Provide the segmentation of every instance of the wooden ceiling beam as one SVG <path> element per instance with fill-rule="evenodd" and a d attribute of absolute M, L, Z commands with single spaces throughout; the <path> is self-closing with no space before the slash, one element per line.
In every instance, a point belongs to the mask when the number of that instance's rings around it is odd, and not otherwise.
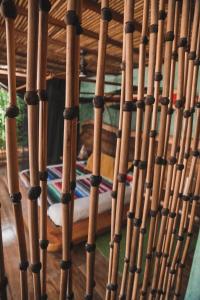
<path fill-rule="evenodd" d="M 61 20 L 59 20 L 51 16 L 49 16 L 49 24 L 65 29 L 66 28 L 66 24 Z M 93 39 L 98 40 L 99 38 L 99 34 L 93 31 L 89 30 L 85 28 L 83 28 L 83 35 L 84 35 Z M 114 39 L 108 36 L 107 41 L 110 44 L 121 49 L 122 49 L 122 42 Z M 18 6 L 17 9 L 19 14 L 24 16 L 27 17 L 27 9 L 24 8 L 20 6 Z M 58 42 L 60 42 L 59 40 Z M 134 52 L 134 49 L 133 50 Z"/>

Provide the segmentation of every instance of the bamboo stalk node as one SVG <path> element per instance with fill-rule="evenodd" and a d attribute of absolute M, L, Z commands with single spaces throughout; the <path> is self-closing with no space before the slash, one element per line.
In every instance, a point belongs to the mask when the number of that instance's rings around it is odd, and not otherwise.
<path fill-rule="evenodd" d="M 40 181 L 47 181 L 48 177 L 48 172 L 46 171 L 40 171 L 39 173 L 39 177 Z"/>
<path fill-rule="evenodd" d="M 165 11 L 165 10 L 160 10 L 159 13 L 159 20 L 163 20 L 163 22 L 166 18 L 167 14 Z"/>
<path fill-rule="evenodd" d="M 145 107 L 145 100 L 143 99 L 139 100 L 137 100 L 136 103 L 136 107 L 139 109 L 144 109 Z"/>
<path fill-rule="evenodd" d="M 178 46 L 179 48 L 183 47 L 184 48 L 187 46 L 188 42 L 187 37 L 181 37 L 180 39 L 179 37 Z"/>
<path fill-rule="evenodd" d="M 181 242 L 184 241 L 184 236 L 178 235 L 177 238 L 177 240 Z"/>
<path fill-rule="evenodd" d="M 41 240 L 40 239 L 39 245 L 40 243 L 40 248 L 44 250 L 48 248 L 49 241 L 45 239 Z"/>
<path fill-rule="evenodd" d="M 152 33 L 157 33 L 158 31 L 158 24 L 151 24 L 149 27 L 149 31 L 150 35 Z"/>
<path fill-rule="evenodd" d="M 157 130 L 151 130 L 149 134 L 149 137 L 155 138 L 157 135 Z"/>
<path fill-rule="evenodd" d="M 38 96 L 40 101 L 48 101 L 47 91 L 42 89 L 40 90 L 38 90 Z"/>
<path fill-rule="evenodd" d="M 67 260 L 66 262 L 66 260 L 62 260 L 60 264 L 60 268 L 63 270 L 69 270 L 71 268 L 72 262 L 71 260 Z"/>
<path fill-rule="evenodd" d="M 197 57 L 194 61 L 194 65 L 197 66 L 199 66 L 200 64 L 200 59 L 198 58 Z"/>
<path fill-rule="evenodd" d="M 140 226 L 142 222 L 142 218 L 134 218 L 133 222 L 133 226 L 137 227 L 141 227 Z"/>
<path fill-rule="evenodd" d="M 116 133 L 116 137 L 119 138 L 121 138 L 122 134 L 122 131 L 118 129 Z"/>
<path fill-rule="evenodd" d="M 29 262 L 27 261 L 21 261 L 19 264 L 19 269 L 22 271 L 26 271 L 27 270 L 29 266 Z"/>
<path fill-rule="evenodd" d="M 123 111 L 131 112 L 136 110 L 136 102 L 132 100 L 130 101 L 125 101 L 123 105 Z"/>
<path fill-rule="evenodd" d="M 196 56 L 196 52 L 195 51 L 191 51 L 188 55 L 188 59 L 191 60 L 195 60 Z"/>
<path fill-rule="evenodd" d="M 166 106 L 170 103 L 170 99 L 167 97 L 161 97 L 159 102 L 161 103 L 159 104 Z"/>
<path fill-rule="evenodd" d="M 88 252 L 94 252 L 96 248 L 96 244 L 92 244 L 86 243 L 85 246 L 85 250 Z"/>
<path fill-rule="evenodd" d="M 112 191 L 111 193 L 111 197 L 114 199 L 117 199 L 117 191 Z"/>
<path fill-rule="evenodd" d="M 130 210 L 127 214 L 127 218 L 132 219 L 134 219 L 134 213 L 131 211 Z"/>
<path fill-rule="evenodd" d="M 129 21 L 125 23 L 125 32 L 126 34 L 131 33 L 133 33 L 135 29 L 134 22 L 133 21 Z"/>
<path fill-rule="evenodd" d="M 25 96 L 24 94 L 24 99 L 28 106 L 29 105 L 38 105 L 39 101 L 39 99 L 38 95 L 36 91 L 26 91 Z"/>
<path fill-rule="evenodd" d="M 169 209 L 167 208 L 163 208 L 161 211 L 162 216 L 168 216 L 169 212 Z"/>
<path fill-rule="evenodd" d="M 121 239 L 122 239 L 122 235 L 120 234 L 115 234 L 114 237 L 113 241 L 116 243 L 120 243 Z"/>
<path fill-rule="evenodd" d="M 155 101 L 155 99 L 153 95 L 147 95 L 145 99 L 145 105 L 153 105 Z"/>
<path fill-rule="evenodd" d="M 161 81 L 163 78 L 162 74 L 160 73 L 162 72 L 156 72 L 155 75 L 154 80 L 157 81 Z"/>
<path fill-rule="evenodd" d="M 145 35 L 141 37 L 140 44 L 142 44 L 147 45 L 149 41 L 148 37 Z"/>
<path fill-rule="evenodd" d="M 167 114 L 170 115 L 172 115 L 174 113 L 174 109 L 171 107 L 172 108 L 168 108 Z"/>
<path fill-rule="evenodd" d="M 139 164 L 138 165 L 139 169 L 145 170 L 147 167 L 147 161 L 139 161 Z"/>
<path fill-rule="evenodd" d="M 63 193 L 61 199 L 61 203 L 65 204 L 69 204 L 67 203 L 71 202 L 71 193 L 69 192 L 65 193 Z"/>
<path fill-rule="evenodd" d="M 172 52 L 172 58 L 174 61 L 178 61 L 178 52 L 176 50 Z"/>
<path fill-rule="evenodd" d="M 19 114 L 19 109 L 16 105 L 12 105 L 8 107 L 7 107 L 5 116 L 9 118 L 14 118 L 18 116 Z"/>
<path fill-rule="evenodd" d="M 28 197 L 30 200 L 34 200 L 38 199 L 41 193 L 41 187 L 39 186 L 34 186 L 30 188 L 28 192 Z"/>
<path fill-rule="evenodd" d="M 51 8 L 51 4 L 49 0 L 39 0 L 39 8 L 40 10 L 45 12 L 49 12 Z"/>
<path fill-rule="evenodd" d="M 118 180 L 118 182 L 125 183 L 126 181 L 127 175 L 125 174 L 119 173 L 117 178 Z"/>
<path fill-rule="evenodd" d="M 156 217 L 158 212 L 158 210 L 150 210 L 150 217 Z"/>
<path fill-rule="evenodd" d="M 78 117 L 78 106 L 72 106 L 74 107 L 69 107 L 64 109 L 63 115 L 64 119 L 68 120 L 72 120 Z"/>
<path fill-rule="evenodd" d="M 95 187 L 99 186 L 102 180 L 102 177 L 100 176 L 95 175 L 91 175 L 90 180 L 92 186 Z"/>
<path fill-rule="evenodd" d="M 10 198 L 13 203 L 16 204 L 21 202 L 22 196 L 20 192 L 16 193 L 10 194 Z"/>
<path fill-rule="evenodd" d="M 65 23 L 68 27 L 68 25 L 74 26 L 77 26 L 78 22 L 78 17 L 75 10 L 68 10 L 66 14 L 64 19 Z"/>
<path fill-rule="evenodd" d="M 104 106 L 104 97 L 102 96 L 95 96 L 93 100 L 93 104 L 95 108 L 101 108 L 101 110 Z"/>
<path fill-rule="evenodd" d="M 1 3 L 1 13 L 4 18 L 15 19 L 17 15 L 17 11 L 16 9 L 15 2 L 12 0 L 2 0 Z"/>
<path fill-rule="evenodd" d="M 41 267 L 42 267 L 41 262 L 37 262 L 39 263 L 32 264 L 31 263 L 30 268 L 32 272 L 33 273 L 40 273 Z"/>
<path fill-rule="evenodd" d="M 108 7 L 103 7 L 101 10 L 101 16 L 102 20 L 110 22 L 112 19 L 112 13 L 110 8 Z"/>
<path fill-rule="evenodd" d="M 164 42 L 173 41 L 174 39 L 174 32 L 173 31 L 169 31 L 167 32 L 166 32 L 164 40 L 166 41 Z"/>
<path fill-rule="evenodd" d="M 112 291 L 116 291 L 118 288 L 118 284 L 115 284 L 112 283 L 108 284 L 106 288 L 108 289 L 106 290 Z"/>

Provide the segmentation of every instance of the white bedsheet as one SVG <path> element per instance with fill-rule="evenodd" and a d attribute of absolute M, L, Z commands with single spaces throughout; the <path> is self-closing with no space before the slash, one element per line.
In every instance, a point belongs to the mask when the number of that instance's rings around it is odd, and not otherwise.
<path fill-rule="evenodd" d="M 74 220 L 73 218 L 74 223 L 81 220 L 88 218 L 89 214 L 89 201 L 88 197 L 84 197 L 86 198 L 80 198 L 75 200 L 74 203 Z M 58 226 L 62 226 L 62 204 L 60 203 L 59 203 L 51 205 L 48 209 L 48 215 L 53 222 Z M 111 209 L 111 201 L 112 201 L 111 197 L 111 193 L 110 191 L 105 193 L 99 194 L 99 200 L 98 213 L 102 213 L 106 211 Z M 127 186 L 126 188 L 125 197 L 125 204 L 129 202 L 130 200 L 131 190 L 131 186 Z"/>

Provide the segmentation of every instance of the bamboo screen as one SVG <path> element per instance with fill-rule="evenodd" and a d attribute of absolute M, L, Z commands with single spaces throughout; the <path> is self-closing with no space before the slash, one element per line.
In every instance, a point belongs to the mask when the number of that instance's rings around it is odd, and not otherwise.
<path fill-rule="evenodd" d="M 150 0 L 143 0 L 143 16 L 139 50 L 137 96 L 137 101 L 133 100 L 133 77 L 135 63 L 133 53 L 133 41 L 135 27 L 134 18 L 135 7 L 137 0 L 124 0 L 123 44 L 121 70 L 121 92 L 119 125 L 117 135 L 113 189 L 110 198 L 112 204 L 109 267 L 105 292 L 105 299 L 178 299 L 180 295 L 182 277 L 192 235 L 193 225 L 200 193 L 199 147 L 200 128 L 200 99 L 197 95 L 197 85 L 200 56 L 200 1 Z M 46 90 L 46 63 L 48 47 L 48 14 L 50 10 L 50 0 L 28 0 L 27 72 L 25 100 L 27 105 L 30 179 L 31 187 L 28 193 L 29 219 L 30 263 L 28 263 L 18 177 L 16 130 L 15 118 L 18 114 L 16 102 L 15 53 L 15 22 L 16 12 L 14 0 L 1 0 L 1 11 L 5 21 L 9 92 L 9 102 L 6 114 L 6 145 L 9 194 L 13 205 L 19 249 L 21 290 L 21 299 L 28 299 L 27 267 L 29 266 L 33 276 L 34 299 L 47 299 L 46 279 L 48 262 L 47 257 L 48 242 L 47 237 L 47 174 L 46 170 L 47 142 L 47 110 L 48 104 Z M 62 260 L 60 264 L 60 300 L 73 299 L 73 291 L 77 288 L 73 285 L 72 250 L 72 240 L 74 197 L 76 182 L 75 166 L 76 160 L 76 135 L 79 104 L 79 71 L 80 37 L 82 33 L 81 0 L 68 0 L 66 13 L 64 17 L 66 25 L 66 85 L 63 142 L 62 213 Z M 94 105 L 93 174 L 91 178 L 88 237 L 85 247 L 86 253 L 86 275 L 85 300 L 93 299 L 95 268 L 95 255 L 96 223 L 98 207 L 98 191 L 101 180 L 100 168 L 101 160 L 101 136 L 104 105 L 104 86 L 107 44 L 109 25 L 113 13 L 109 6 L 109 0 L 101 0 L 98 51 Z M 133 179 L 129 210 L 127 216 L 127 230 L 124 263 L 121 286 L 118 281 L 118 267 L 122 226 L 122 221 L 128 162 L 129 143 L 132 113 L 136 108 L 136 119 Z M 175 75 L 176 69 L 178 74 L 176 102 L 173 101 Z M 170 128 L 172 116 L 174 114 L 174 131 L 170 138 Z M 39 196 L 41 201 L 40 215 L 38 217 L 38 200 Z M 145 71 L 147 75 L 147 92 L 144 85 Z M 158 105 L 161 109 L 160 120 L 158 124 Z M 147 247 L 144 247 L 145 235 L 147 239 Z M 142 284 L 138 283 L 142 273 Z M 142 260 L 146 261 L 142 270 Z M 171 295 L 172 285 L 175 291 Z"/>

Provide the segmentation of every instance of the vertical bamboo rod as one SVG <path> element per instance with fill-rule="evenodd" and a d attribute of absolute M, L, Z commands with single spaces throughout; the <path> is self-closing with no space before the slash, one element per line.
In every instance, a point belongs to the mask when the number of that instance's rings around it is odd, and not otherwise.
<path fill-rule="evenodd" d="M 122 124 L 123 110 L 123 106 L 125 99 L 125 37 L 124 28 L 125 24 L 123 24 L 123 47 L 122 52 L 121 73 L 121 89 L 120 102 L 119 121 L 118 130 L 116 134 L 117 139 L 116 144 L 115 161 L 113 179 L 113 183 L 111 195 L 112 199 L 111 216 L 111 230 L 110 251 L 109 263 L 108 274 L 108 280 L 107 284 L 110 285 L 111 281 L 112 261 L 113 251 L 112 252 L 113 246 L 114 231 L 115 225 L 116 208 L 117 192 L 118 180 L 117 178 L 119 170 L 120 151 L 121 147 L 121 140 Z M 110 292 L 107 288 L 106 291 L 106 300 L 110 299 Z M 124 16 L 125 14 L 125 9 L 126 5 L 124 5 Z"/>
<path fill-rule="evenodd" d="M 133 221 L 133 234 L 131 248 L 130 262 L 128 282 L 127 291 L 127 299 L 130 299 L 132 294 L 132 289 L 134 274 L 139 272 L 140 274 L 141 268 L 137 269 L 136 266 L 137 246 L 139 235 L 140 226 L 142 221 L 142 208 L 144 187 L 147 162 L 149 143 L 149 136 L 150 130 L 153 105 L 155 103 L 154 92 L 154 81 L 156 58 L 156 52 L 158 25 L 158 1 L 151 1 L 151 11 L 150 34 L 150 43 L 149 50 L 150 48 L 149 60 L 148 79 L 147 96 L 145 102 L 146 106 L 145 107 L 144 122 L 140 160 L 138 165 L 139 171 L 138 185 L 137 192 L 137 200 L 135 210 L 135 215 Z M 136 290 L 134 289 L 133 297 L 135 297 Z"/>
<path fill-rule="evenodd" d="M 155 159 L 154 175 L 152 188 L 152 197 L 150 213 L 150 227 L 148 240 L 146 260 L 145 265 L 144 278 L 142 288 L 142 293 L 141 298 L 147 291 L 147 286 L 150 268 L 153 247 L 154 233 L 156 226 L 156 217 L 158 212 L 159 204 L 159 183 L 161 172 L 161 167 L 163 163 L 163 157 L 165 134 L 165 122 L 167 117 L 167 113 L 169 101 L 169 90 L 170 82 L 171 64 L 172 44 L 174 37 L 174 27 L 175 5 L 175 1 L 170 1 L 168 4 L 168 9 L 167 24 L 165 38 L 165 46 L 164 67 L 163 72 L 164 76 L 162 96 L 160 100 L 161 108 L 160 120 L 163 120 L 160 123 L 160 129 L 158 138 L 158 142 L 157 155 Z M 152 288 L 150 298 L 155 295 L 155 290 L 156 289 Z"/>
<path fill-rule="evenodd" d="M 111 19 L 111 12 L 109 8 L 109 0 L 101 0 L 101 14 L 99 35 L 98 52 L 97 68 L 96 83 L 94 103 L 94 130 L 93 153 L 93 174 L 91 177 L 90 201 L 89 212 L 88 239 L 85 247 L 86 251 L 86 294 L 85 299 L 93 299 L 94 277 L 95 251 L 96 222 L 98 210 L 98 188 L 101 181 L 100 171 L 101 157 L 101 138 L 102 124 L 104 101 L 104 87 L 105 65 L 106 50 L 108 27 L 108 23 Z"/>
<path fill-rule="evenodd" d="M 79 107 L 79 75 L 80 69 L 79 71 L 80 55 L 80 35 L 82 31 L 81 24 L 81 19 L 82 1 L 77 1 L 76 5 L 77 23 L 77 27 L 75 41 L 76 58 L 75 59 L 75 66 L 74 90 L 75 88 L 74 97 L 74 106 L 77 111 L 76 117 L 72 120 L 71 136 L 72 140 L 71 147 L 71 152 L 72 158 L 71 158 L 70 181 L 71 196 L 70 209 L 70 215 L 69 236 L 69 242 L 70 248 L 72 251 L 73 247 L 72 239 L 73 229 L 73 225 L 74 203 L 74 196 L 76 185 L 76 170 L 77 148 L 77 127 Z M 71 267 L 69 270 L 67 288 L 67 298 L 72 300 L 74 296 L 73 289 L 72 273 L 73 269 Z M 71 258 L 71 251 L 70 252 L 70 260 Z"/>
<path fill-rule="evenodd" d="M 168 171 L 167 176 L 166 188 L 165 193 L 163 206 L 161 222 L 161 226 L 159 232 L 157 245 L 156 249 L 156 253 L 158 253 L 158 255 L 156 255 L 155 262 L 154 272 L 153 277 L 154 277 L 153 288 L 153 292 L 155 291 L 156 294 L 157 282 L 158 271 L 160 260 L 160 256 L 159 254 L 161 253 L 166 224 L 168 212 L 168 208 L 171 191 L 171 186 L 174 167 L 174 165 L 176 161 L 176 156 L 178 137 L 176 137 L 179 133 L 179 123 L 180 119 L 179 115 L 180 113 L 178 108 L 177 116 L 177 123 L 176 121 L 175 126 L 174 133 L 175 131 L 171 153 L 171 157 L 169 161 Z M 187 23 L 187 14 L 188 4 L 186 0 L 183 4 L 182 16 L 181 31 L 181 37 L 185 38 L 185 34 Z M 182 86 L 183 80 L 181 80 L 183 77 L 184 60 L 181 60 L 180 59 L 179 68 L 178 70 L 181 75 L 177 90 L 178 100 L 182 95 Z M 182 50 L 183 46 L 179 48 L 179 54 L 180 54 L 180 50 L 181 48 L 182 53 L 184 49 Z M 161 291 L 161 289 L 158 289 L 158 298 Z M 182 55 L 179 55 L 179 60 L 180 58 L 181 56 Z M 180 71 L 181 68 L 182 74 Z M 171 54 L 170 52 L 170 56 L 171 58 Z M 165 128 L 162 129 L 165 130 Z"/>
<path fill-rule="evenodd" d="M 153 158 L 155 150 L 155 143 L 157 122 L 157 118 L 158 104 L 160 89 L 160 82 L 162 79 L 162 69 L 163 45 L 164 35 L 163 37 L 164 29 L 164 21 L 166 17 L 165 8 L 165 2 L 160 0 L 159 7 L 158 30 L 157 44 L 156 49 L 155 75 L 154 78 L 155 82 L 155 86 L 154 93 L 155 102 L 153 106 L 153 111 L 151 123 L 151 130 L 149 134 L 150 138 L 150 143 L 149 148 L 147 168 L 146 181 L 146 190 L 144 202 L 144 207 L 141 227 L 139 235 L 139 241 L 137 263 L 137 270 L 135 274 L 133 287 L 132 300 L 137 298 L 139 275 L 141 271 L 142 265 L 143 248 L 144 234 L 146 231 L 146 227 L 147 215 L 149 204 L 152 185 L 153 175 L 152 173 L 153 169 Z"/>
<path fill-rule="evenodd" d="M 189 248 L 190 243 L 192 236 L 192 232 L 196 210 L 197 202 L 199 200 L 200 190 L 200 167 L 198 163 L 198 172 L 196 182 L 195 189 L 194 193 L 192 197 L 192 202 L 191 215 L 188 227 L 187 235 L 185 245 L 183 250 L 182 255 L 180 262 L 178 266 L 178 273 L 176 281 L 175 292 L 174 297 L 173 299 L 175 300 L 179 298 L 180 298 L 180 285 L 183 272 L 187 255 Z"/>
<path fill-rule="evenodd" d="M 7 300 L 7 288 L 8 280 L 5 274 L 4 254 L 3 246 L 2 231 L 2 225 L 1 220 L 2 216 L 1 211 L 1 203 L 0 205 L 0 299 L 5 300 Z"/>
<path fill-rule="evenodd" d="M 129 262 L 130 254 L 130 249 L 132 237 L 133 220 L 129 216 L 133 215 L 136 200 L 136 196 L 138 177 L 139 168 L 138 167 L 138 162 L 140 158 L 141 143 L 142 127 L 143 111 L 144 105 L 144 86 L 145 66 L 146 50 L 146 46 L 148 42 L 147 33 L 148 20 L 149 6 L 149 0 L 144 2 L 144 11 L 142 25 L 141 41 L 140 45 L 139 54 L 139 62 L 138 95 L 138 100 L 136 104 L 137 108 L 136 121 L 136 130 L 134 156 L 134 167 L 133 174 L 134 174 L 132 183 L 133 187 L 131 193 L 130 206 L 127 221 L 126 245 L 123 274 L 120 292 L 120 298 L 123 299 L 125 292 L 127 280 Z"/>
<path fill-rule="evenodd" d="M 29 229 L 30 251 L 31 269 L 33 277 L 34 293 L 34 299 L 41 299 L 41 294 L 40 273 L 41 267 L 39 251 L 39 243 L 38 220 L 38 199 L 40 195 L 41 189 L 39 185 L 38 155 L 38 130 L 39 108 L 39 99 L 37 95 L 36 87 L 37 69 L 37 59 L 38 37 L 38 2 L 32 0 L 28 0 L 28 26 L 27 49 L 27 74 L 26 87 L 25 100 L 28 106 L 28 136 L 29 158 L 30 180 L 30 189 L 28 193 L 28 199 L 29 197 L 28 206 Z"/>
<path fill-rule="evenodd" d="M 128 162 L 128 157 L 129 141 L 131 121 L 131 113 L 134 107 L 134 104 L 132 100 L 133 90 L 133 56 L 132 52 L 133 34 L 134 28 L 133 24 L 134 4 L 134 0 L 127 0 L 125 3 L 125 29 L 124 27 L 125 35 L 125 67 L 125 101 L 123 107 L 122 129 L 122 133 L 120 155 L 119 166 L 118 181 L 116 214 L 113 244 L 112 270 L 111 275 L 111 283 L 107 285 L 107 289 L 111 292 L 111 300 L 116 299 L 118 284 L 117 286 L 118 266 L 119 252 L 121 236 L 121 231 L 123 211 L 126 179 L 127 168 Z"/>
<path fill-rule="evenodd" d="M 78 25 L 78 18 L 76 13 L 77 1 L 75 0 L 71 0 L 67 2 L 67 12 L 65 17 L 66 29 L 66 86 L 65 105 L 65 109 L 63 114 L 64 120 L 63 150 L 63 163 L 62 186 L 62 194 L 61 198 L 62 206 L 62 260 L 60 265 L 61 269 L 60 288 L 60 300 L 66 299 L 67 287 L 69 281 L 69 277 L 71 270 L 72 265 L 71 254 L 71 239 L 70 241 L 72 226 L 70 226 L 71 219 L 70 212 L 70 206 L 72 199 L 70 180 L 71 169 L 72 151 L 74 140 L 72 140 L 72 134 L 73 120 L 77 118 L 77 114 L 78 112 L 75 106 L 75 98 L 76 92 L 75 90 L 76 86 L 75 82 L 76 70 L 75 66 L 76 52 L 76 36 Z"/>
<path fill-rule="evenodd" d="M 8 182 L 8 187 L 10 198 L 13 204 L 13 209 L 15 220 L 18 245 L 20 260 L 19 266 L 20 272 L 20 279 L 21 299 L 24 300 L 28 299 L 28 293 L 27 270 L 28 266 L 26 245 L 24 225 L 23 218 L 21 202 L 21 194 L 19 190 L 18 172 L 17 149 L 17 137 L 16 118 L 19 112 L 16 101 L 16 78 L 15 73 L 16 69 L 15 54 L 15 40 L 14 21 L 16 17 L 16 9 L 14 1 L 1 1 L 1 11 L 2 15 L 5 19 L 6 31 L 7 61 L 8 69 L 8 85 L 9 105 L 6 111 L 5 128 L 6 126 L 6 150 Z"/>
<path fill-rule="evenodd" d="M 191 116 L 190 108 L 191 96 L 191 88 L 193 76 L 193 57 L 196 55 L 190 54 L 190 57 L 188 69 L 188 76 L 186 94 L 186 98 L 185 109 L 183 114 L 184 118 L 183 117 L 182 134 L 180 148 L 180 152 L 179 154 L 177 166 L 176 165 L 177 171 L 175 181 L 174 191 L 172 201 L 172 203 L 169 216 L 171 216 L 169 220 L 167 231 L 163 257 L 161 267 L 161 275 L 159 279 L 159 287 L 161 287 L 163 280 L 165 270 L 166 266 L 166 262 L 169 254 L 169 250 L 173 226 L 175 215 L 175 211 L 179 193 L 179 189 L 181 181 L 182 173 L 184 167 L 183 162 L 184 153 L 185 149 L 186 136 L 188 124 L 188 120 Z M 199 19 L 199 1 L 197 1 L 195 6 L 195 10 L 193 28 L 191 43 L 191 53 L 195 53 L 196 49 L 197 35 L 197 31 Z M 181 235 L 177 237 L 181 241 L 183 236 Z M 188 11 L 187 13 L 187 19 L 188 17 Z M 183 58 L 184 60 L 184 55 Z M 173 272 L 174 274 L 174 269 Z"/>
<path fill-rule="evenodd" d="M 39 3 L 39 18 L 38 41 L 38 65 L 37 82 L 37 86 L 39 98 L 39 163 L 39 175 L 41 191 L 40 200 L 41 205 L 40 208 L 40 254 L 42 267 L 41 272 L 41 299 L 47 299 L 46 283 L 47 271 L 47 249 L 48 245 L 47 234 L 47 180 L 48 176 L 47 169 L 47 124 L 48 102 L 46 88 L 46 66 L 47 62 L 48 24 L 48 13 L 51 6 L 50 2 L 45 0 L 41 0 Z"/>

